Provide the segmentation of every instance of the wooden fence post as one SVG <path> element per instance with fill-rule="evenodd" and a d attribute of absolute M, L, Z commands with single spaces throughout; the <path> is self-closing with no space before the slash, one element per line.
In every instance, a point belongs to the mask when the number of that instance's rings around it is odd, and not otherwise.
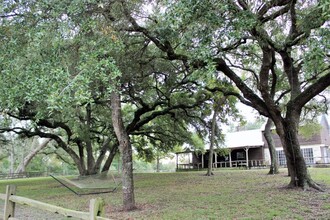
<path fill-rule="evenodd" d="M 97 216 L 104 217 L 105 215 L 105 203 L 103 199 L 101 198 L 97 198 L 95 199 L 91 199 L 90 202 L 90 220 L 94 220 L 98 219 L 96 218 Z"/>
<path fill-rule="evenodd" d="M 14 217 L 15 207 L 15 203 L 9 200 L 11 195 L 15 195 L 16 191 L 16 186 L 14 185 L 7 185 L 6 190 L 5 204 L 4 209 L 4 214 L 3 218 L 4 220 L 8 220 L 10 217 Z"/>

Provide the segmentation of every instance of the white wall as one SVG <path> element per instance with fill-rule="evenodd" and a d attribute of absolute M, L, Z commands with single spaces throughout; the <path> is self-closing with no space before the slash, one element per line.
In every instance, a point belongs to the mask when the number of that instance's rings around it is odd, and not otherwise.
<path fill-rule="evenodd" d="M 316 161 L 321 160 L 322 156 L 321 147 L 325 147 L 324 146 L 318 145 L 304 145 L 300 146 L 301 149 L 308 148 L 312 148 L 313 150 L 313 155 L 315 162 L 318 162 Z M 266 147 L 265 154 L 265 160 L 269 159 L 270 160 L 269 150 Z M 277 147 L 276 150 L 283 150 L 283 148 L 281 147 Z"/>
<path fill-rule="evenodd" d="M 271 165 L 271 160 L 269 150 L 268 148 L 264 148 L 264 156 L 265 164 L 267 165 Z"/>

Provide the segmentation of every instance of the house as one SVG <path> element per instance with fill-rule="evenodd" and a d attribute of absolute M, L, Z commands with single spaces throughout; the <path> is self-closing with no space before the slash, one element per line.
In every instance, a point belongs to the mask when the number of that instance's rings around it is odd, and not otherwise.
<path fill-rule="evenodd" d="M 315 133 L 309 137 L 300 136 L 299 139 L 301 151 L 305 160 L 306 164 L 313 166 L 319 164 L 330 164 L 330 137 L 329 132 L 330 134 L 330 128 L 327 119 L 325 115 L 323 115 L 320 120 L 320 129 Z M 286 160 L 283 148 L 280 141 L 278 134 L 273 134 L 273 139 L 275 143 L 277 155 L 277 159 L 280 166 L 286 166 Z M 269 151 L 265 152 L 265 159 L 270 160 Z M 268 144 L 264 145 L 268 148 Z"/>
<path fill-rule="evenodd" d="M 257 129 L 255 130 L 251 130 L 228 133 L 225 136 L 225 142 L 224 146 L 230 150 L 230 154 L 226 156 L 219 155 L 215 152 L 213 156 L 213 168 L 230 167 L 265 167 L 270 165 L 270 155 L 267 143 L 264 138 L 263 133 L 263 129 Z M 320 130 L 309 137 L 300 136 L 299 139 L 301 147 L 301 151 L 308 165 L 326 164 L 330 164 L 330 138 L 329 133 L 330 131 L 328 122 L 325 116 L 322 116 L 320 120 Z M 208 148 L 204 154 L 196 152 L 189 148 L 186 148 L 185 151 L 177 153 L 176 160 L 177 170 L 186 169 L 193 169 L 208 168 L 209 152 Z M 275 144 L 277 155 L 277 159 L 280 166 L 286 166 L 286 160 L 282 146 L 278 135 L 273 131 L 273 137 Z"/>

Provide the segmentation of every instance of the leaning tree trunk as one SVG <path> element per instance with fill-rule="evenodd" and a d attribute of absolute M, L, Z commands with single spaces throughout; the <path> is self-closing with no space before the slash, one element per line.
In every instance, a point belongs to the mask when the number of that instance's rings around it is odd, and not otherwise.
<path fill-rule="evenodd" d="M 15 151 L 14 146 L 15 145 L 11 144 L 10 155 L 9 157 L 10 165 L 9 173 L 12 174 L 14 173 L 15 155 Z"/>
<path fill-rule="evenodd" d="M 271 162 L 270 169 L 268 174 L 277 174 L 279 173 L 279 169 L 278 162 L 276 157 L 276 153 L 275 144 L 272 135 L 271 128 L 273 124 L 272 120 L 269 117 L 268 119 L 265 128 L 264 132 L 264 136 L 268 145 L 270 156 Z"/>
<path fill-rule="evenodd" d="M 46 147 L 51 140 L 52 139 L 48 138 L 46 139 L 29 153 L 28 155 L 24 157 L 22 162 L 20 163 L 15 172 L 16 173 L 21 173 L 25 172 L 25 170 L 28 165 L 31 161 L 40 151 Z M 33 146 L 34 142 L 34 140 L 32 143 Z"/>
<path fill-rule="evenodd" d="M 122 178 L 123 200 L 123 209 L 126 211 L 132 210 L 136 208 L 135 205 L 134 190 L 133 173 L 132 152 L 132 148 L 129 137 L 125 129 L 122 118 L 121 109 L 120 95 L 116 92 L 112 92 L 111 97 L 112 117 L 112 121 L 113 125 L 117 138 L 119 142 L 119 148 L 122 158 Z"/>
<path fill-rule="evenodd" d="M 118 143 L 115 143 L 112 147 L 108 157 L 107 158 L 105 164 L 103 165 L 102 172 L 104 172 L 109 171 L 109 170 L 114 158 L 118 151 Z"/>

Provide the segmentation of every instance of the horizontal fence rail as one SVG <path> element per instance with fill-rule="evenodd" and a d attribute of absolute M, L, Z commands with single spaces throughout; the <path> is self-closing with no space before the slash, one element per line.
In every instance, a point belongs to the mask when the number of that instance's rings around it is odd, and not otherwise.
<path fill-rule="evenodd" d="M 4 220 L 11 220 L 15 219 L 15 204 L 26 205 L 37 209 L 46 211 L 62 215 L 68 217 L 72 217 L 81 219 L 86 220 L 110 220 L 104 217 L 105 213 L 105 207 L 104 200 L 100 198 L 92 199 L 90 201 L 89 212 L 76 211 L 49 204 L 31 199 L 15 195 L 16 190 L 16 186 L 12 185 L 8 185 L 6 190 L 6 194 L 0 194 L 0 199 L 4 200 L 5 202 L 3 217 Z"/>
<path fill-rule="evenodd" d="M 50 174 L 46 172 L 21 172 L 19 173 L 0 173 L 0 179 L 14 179 L 23 178 L 38 177 L 47 176 Z"/>

